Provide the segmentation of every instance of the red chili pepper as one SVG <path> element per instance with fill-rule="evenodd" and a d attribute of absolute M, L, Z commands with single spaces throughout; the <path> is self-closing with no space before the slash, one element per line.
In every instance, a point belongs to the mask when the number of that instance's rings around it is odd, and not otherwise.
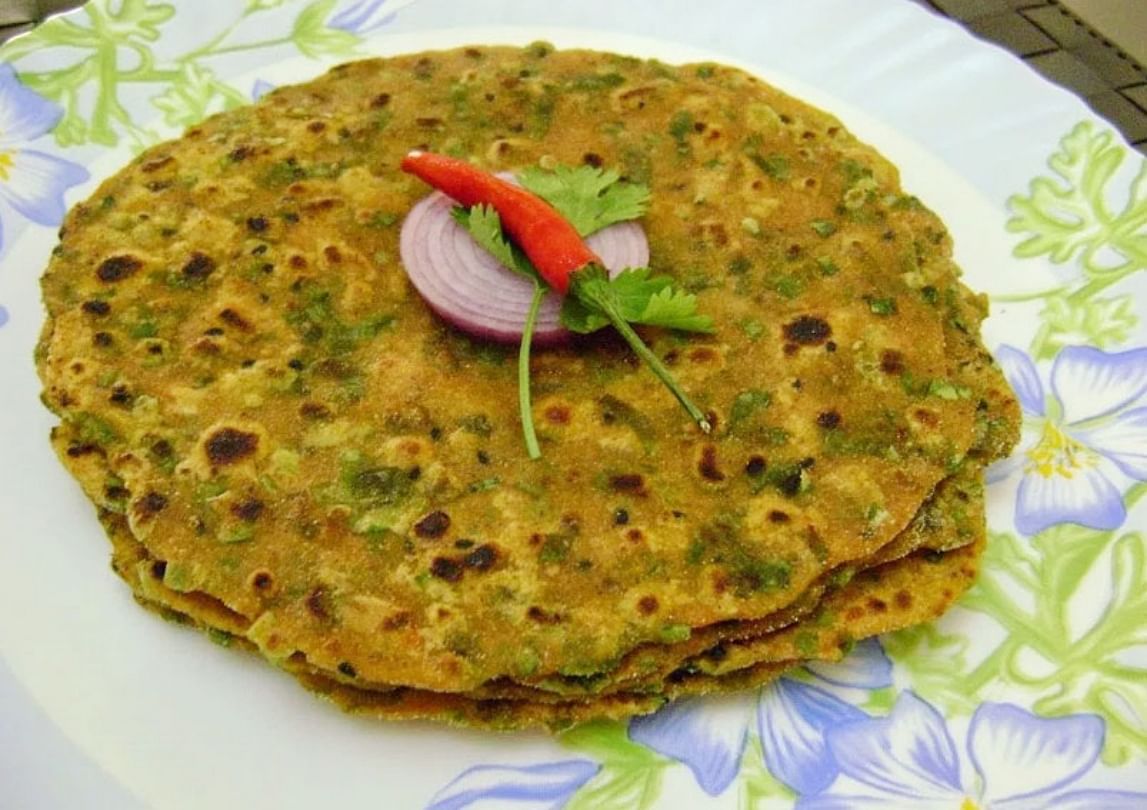
<path fill-rule="evenodd" d="M 604 266 L 600 258 L 587 247 L 575 228 L 544 200 L 528 191 L 505 181 L 462 160 L 430 152 L 412 151 L 402 159 L 401 168 L 454 199 L 462 206 L 489 205 L 498 213 L 504 230 L 523 251 L 540 274 L 552 288 L 564 295 L 568 291 L 572 274 L 590 265 Z"/>

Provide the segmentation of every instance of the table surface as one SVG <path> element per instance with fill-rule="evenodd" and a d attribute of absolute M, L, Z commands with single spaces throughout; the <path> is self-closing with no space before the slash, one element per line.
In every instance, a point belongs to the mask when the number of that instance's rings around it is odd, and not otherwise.
<path fill-rule="evenodd" d="M 1013 52 L 1046 78 L 1084 99 L 1097 114 L 1111 122 L 1139 150 L 1147 155 L 1147 23 L 1147 0 L 889 0 L 889 2 L 914 2 L 938 14 L 956 19 L 976 36 Z M 0 0 L 0 41 L 27 30 L 47 16 L 82 5 L 82 0 Z"/>

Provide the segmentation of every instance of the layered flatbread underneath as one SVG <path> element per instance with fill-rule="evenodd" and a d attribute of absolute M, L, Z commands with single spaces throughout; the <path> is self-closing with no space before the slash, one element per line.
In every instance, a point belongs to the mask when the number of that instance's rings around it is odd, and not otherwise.
<path fill-rule="evenodd" d="M 669 700 L 760 686 L 809 661 L 836 661 L 861 639 L 937 618 L 972 584 L 985 540 L 981 537 L 971 544 L 949 552 L 923 551 L 904 559 L 865 571 L 832 592 L 816 609 L 811 619 L 743 644 L 721 645 L 658 684 L 645 684 L 642 689 L 588 697 L 564 697 L 550 693 L 499 694 L 485 689 L 472 694 L 442 693 L 403 687 L 363 688 L 348 672 L 322 673 L 297 656 L 276 662 L 311 691 L 350 712 L 392 720 L 426 719 L 501 730 L 541 727 L 556 731 L 589 720 L 614 719 L 656 711 Z M 116 571 L 131 585 L 140 603 L 172 620 L 190 623 L 213 634 L 216 640 L 258 652 L 258 647 L 245 638 L 242 625 L 226 608 L 200 594 L 184 594 L 163 588 L 154 566 L 117 516 L 104 514 L 105 527 L 113 544 Z"/>
<path fill-rule="evenodd" d="M 465 694 L 471 699 L 560 703 L 581 698 L 595 700 L 616 693 L 646 695 L 664 693 L 669 686 L 697 673 L 724 675 L 761 664 L 813 655 L 820 660 L 833 660 L 858 639 L 933 619 L 970 581 L 951 587 L 937 587 L 934 576 L 946 577 L 956 568 L 926 565 L 945 558 L 940 552 L 984 542 L 983 515 L 975 511 L 981 486 L 979 469 L 972 466 L 944 481 L 906 531 L 911 541 L 897 538 L 889 546 L 909 550 L 890 563 L 887 550 L 863 565 L 845 567 L 824 577 L 790 608 L 768 618 L 696 629 L 688 639 L 675 644 L 651 645 L 632 651 L 619 669 L 574 682 L 517 684 L 507 679 L 487 683 Z M 123 518 L 105 511 L 104 522 L 113 546 L 114 567 L 146 604 L 172 612 L 201 627 L 263 646 L 257 632 L 251 639 L 252 622 L 203 592 L 179 592 L 164 585 L 167 564 L 156 560 L 133 538 Z M 328 673 L 314 666 L 301 654 L 294 653 L 273 660 L 319 683 L 324 677 L 360 690 L 391 692 L 398 687 L 366 681 L 347 663 Z M 72 445 L 59 430 L 54 438 L 60 451 Z M 101 457 L 94 453 L 83 462 L 89 466 L 102 464 Z"/>

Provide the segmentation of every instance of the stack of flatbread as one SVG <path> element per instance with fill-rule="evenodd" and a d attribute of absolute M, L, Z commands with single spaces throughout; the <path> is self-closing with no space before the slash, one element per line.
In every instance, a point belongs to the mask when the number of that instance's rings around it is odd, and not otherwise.
<path fill-rule="evenodd" d="M 679 696 L 753 687 L 807 661 L 841 658 L 858 639 L 937 618 L 972 582 L 985 538 L 982 469 L 1016 442 L 1017 403 L 978 337 L 986 303 L 961 285 L 944 224 L 898 184 L 897 170 L 830 117 L 738 70 L 713 64 L 675 66 L 604 53 L 557 50 L 541 43 L 522 49 L 484 46 L 349 63 L 308 84 L 277 89 L 252 106 L 225 112 L 142 154 L 70 213 L 42 285 L 49 316 L 37 354 L 46 405 L 61 417 L 51 441 L 98 511 L 113 546 L 113 565 L 143 605 L 262 655 L 344 709 L 385 718 L 421 717 L 484 727 L 550 726 L 649 712 Z M 493 171 L 581 164 L 611 168 L 652 191 L 645 227 L 653 268 L 692 294 L 718 327 L 712 336 L 648 329 L 642 335 L 716 425 L 704 435 L 618 338 L 607 331 L 534 352 L 531 376 L 542 459 L 527 459 L 518 414 L 517 349 L 472 339 L 440 321 L 408 282 L 398 254 L 401 219 L 429 189 L 397 168 L 402 155 L 417 147 L 463 156 Z"/>

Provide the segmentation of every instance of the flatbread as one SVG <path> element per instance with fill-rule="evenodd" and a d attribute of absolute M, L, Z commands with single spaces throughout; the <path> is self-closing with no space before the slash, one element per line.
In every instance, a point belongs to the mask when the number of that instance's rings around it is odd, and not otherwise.
<path fill-rule="evenodd" d="M 585 702 L 557 719 L 646 710 L 670 694 L 674 673 L 707 678 L 705 652 L 734 644 L 740 673 L 771 671 L 777 636 L 802 634 L 839 575 L 904 558 L 919 572 L 918 550 L 965 546 L 983 533 L 979 469 L 1015 445 L 1019 406 L 978 338 L 985 305 L 960 284 L 943 223 L 899 187 L 896 169 L 833 119 L 739 71 L 716 65 L 677 66 L 538 44 L 525 49 L 469 48 L 350 63 L 308 84 L 281 88 L 250 107 L 218 115 L 140 156 L 69 214 L 42 286 L 49 315 L 36 356 L 46 403 L 62 420 L 55 437 L 63 460 L 98 507 L 119 517 L 130 543 L 116 545 L 116 564 L 143 600 L 250 642 L 272 661 L 304 663 L 298 674 L 337 697 L 349 689 L 377 713 L 381 694 L 418 695 L 411 712 L 432 714 L 429 693 L 456 707 L 494 694 L 527 695 L 514 716 L 531 725 L 565 697 Z M 702 435 L 618 340 L 605 333 L 534 353 L 533 384 L 543 459 L 528 463 L 522 447 L 513 352 L 470 339 L 443 324 L 413 291 L 398 260 L 398 221 L 427 190 L 397 169 L 401 155 L 415 147 L 460 154 L 496 171 L 558 163 L 615 166 L 653 191 L 645 225 L 654 269 L 675 277 L 719 327 L 711 338 L 648 330 L 649 343 L 718 425 Z"/>
<path fill-rule="evenodd" d="M 842 586 L 819 606 L 815 619 L 756 641 L 753 656 L 746 657 L 747 647 L 735 645 L 710 651 L 701 661 L 675 672 L 660 685 L 605 695 L 566 697 L 553 694 L 510 695 L 439 693 L 401 687 L 366 688 L 349 681 L 345 673 L 330 675 L 317 671 L 296 657 L 278 663 L 310 690 L 350 712 L 394 720 L 428 719 L 504 731 L 538 727 L 557 730 L 588 720 L 615 719 L 655 711 L 671 699 L 757 687 L 810 660 L 837 661 L 858 639 L 918 623 L 922 615 L 935 619 L 972 584 L 985 539 L 981 536 L 975 543 L 950 552 L 926 552 L 867 571 Z M 104 521 L 115 550 L 116 570 L 133 586 L 140 603 L 174 621 L 189 623 L 206 630 L 222 643 L 258 652 L 258 647 L 246 640 L 229 611 L 199 594 L 184 594 L 163 588 L 153 566 L 117 516 L 105 512 Z M 188 614 L 216 610 L 215 621 L 205 624 Z M 926 585 L 920 597 L 910 595 L 920 585 Z"/>
<path fill-rule="evenodd" d="M 709 671 L 711 662 L 737 661 L 740 669 L 769 654 L 774 640 L 805 630 L 811 615 L 818 632 L 826 626 L 824 597 L 849 582 L 873 583 L 871 591 L 849 588 L 850 606 L 895 602 L 894 624 L 856 636 L 863 637 L 932 618 L 935 611 L 925 608 L 922 614 L 913 613 L 910 594 L 897 593 L 894 598 L 879 592 L 872 577 L 858 578 L 858 573 L 889 563 L 884 550 L 865 565 L 843 568 L 827 575 L 790 607 L 764 619 L 699 628 L 687 640 L 675 644 L 645 645 L 630 652 L 617 670 L 583 679 L 545 680 L 527 685 L 504 679 L 487 683 L 467 694 L 478 699 L 524 699 L 549 703 L 577 697 L 596 697 L 612 693 L 660 691 L 663 680 L 681 672 Z M 106 510 L 101 517 L 113 546 L 113 567 L 144 602 L 175 613 L 215 633 L 246 638 L 252 623 L 203 592 L 177 591 L 165 585 L 166 563 L 153 559 L 129 531 L 124 518 Z M 909 571 L 936 557 L 935 553 L 984 540 L 982 516 L 967 516 L 967 492 L 980 486 L 978 470 L 961 472 L 942 483 L 905 533 L 916 542 L 893 541 L 890 545 L 904 552 L 895 560 L 922 549 L 928 552 L 904 568 Z M 387 691 L 394 688 L 390 684 L 374 684 L 340 667 L 336 675 L 360 688 Z M 61 454 L 75 445 L 60 427 L 53 438 Z M 81 463 L 89 467 L 103 465 L 100 454 L 86 454 Z M 293 659 L 312 674 L 320 674 L 300 656 Z M 843 630 L 834 643 L 843 647 L 851 637 Z M 99 480 L 100 473 L 84 475 L 84 480 Z M 729 660 L 728 650 L 739 651 Z M 795 657 L 786 651 L 782 657 Z"/>

